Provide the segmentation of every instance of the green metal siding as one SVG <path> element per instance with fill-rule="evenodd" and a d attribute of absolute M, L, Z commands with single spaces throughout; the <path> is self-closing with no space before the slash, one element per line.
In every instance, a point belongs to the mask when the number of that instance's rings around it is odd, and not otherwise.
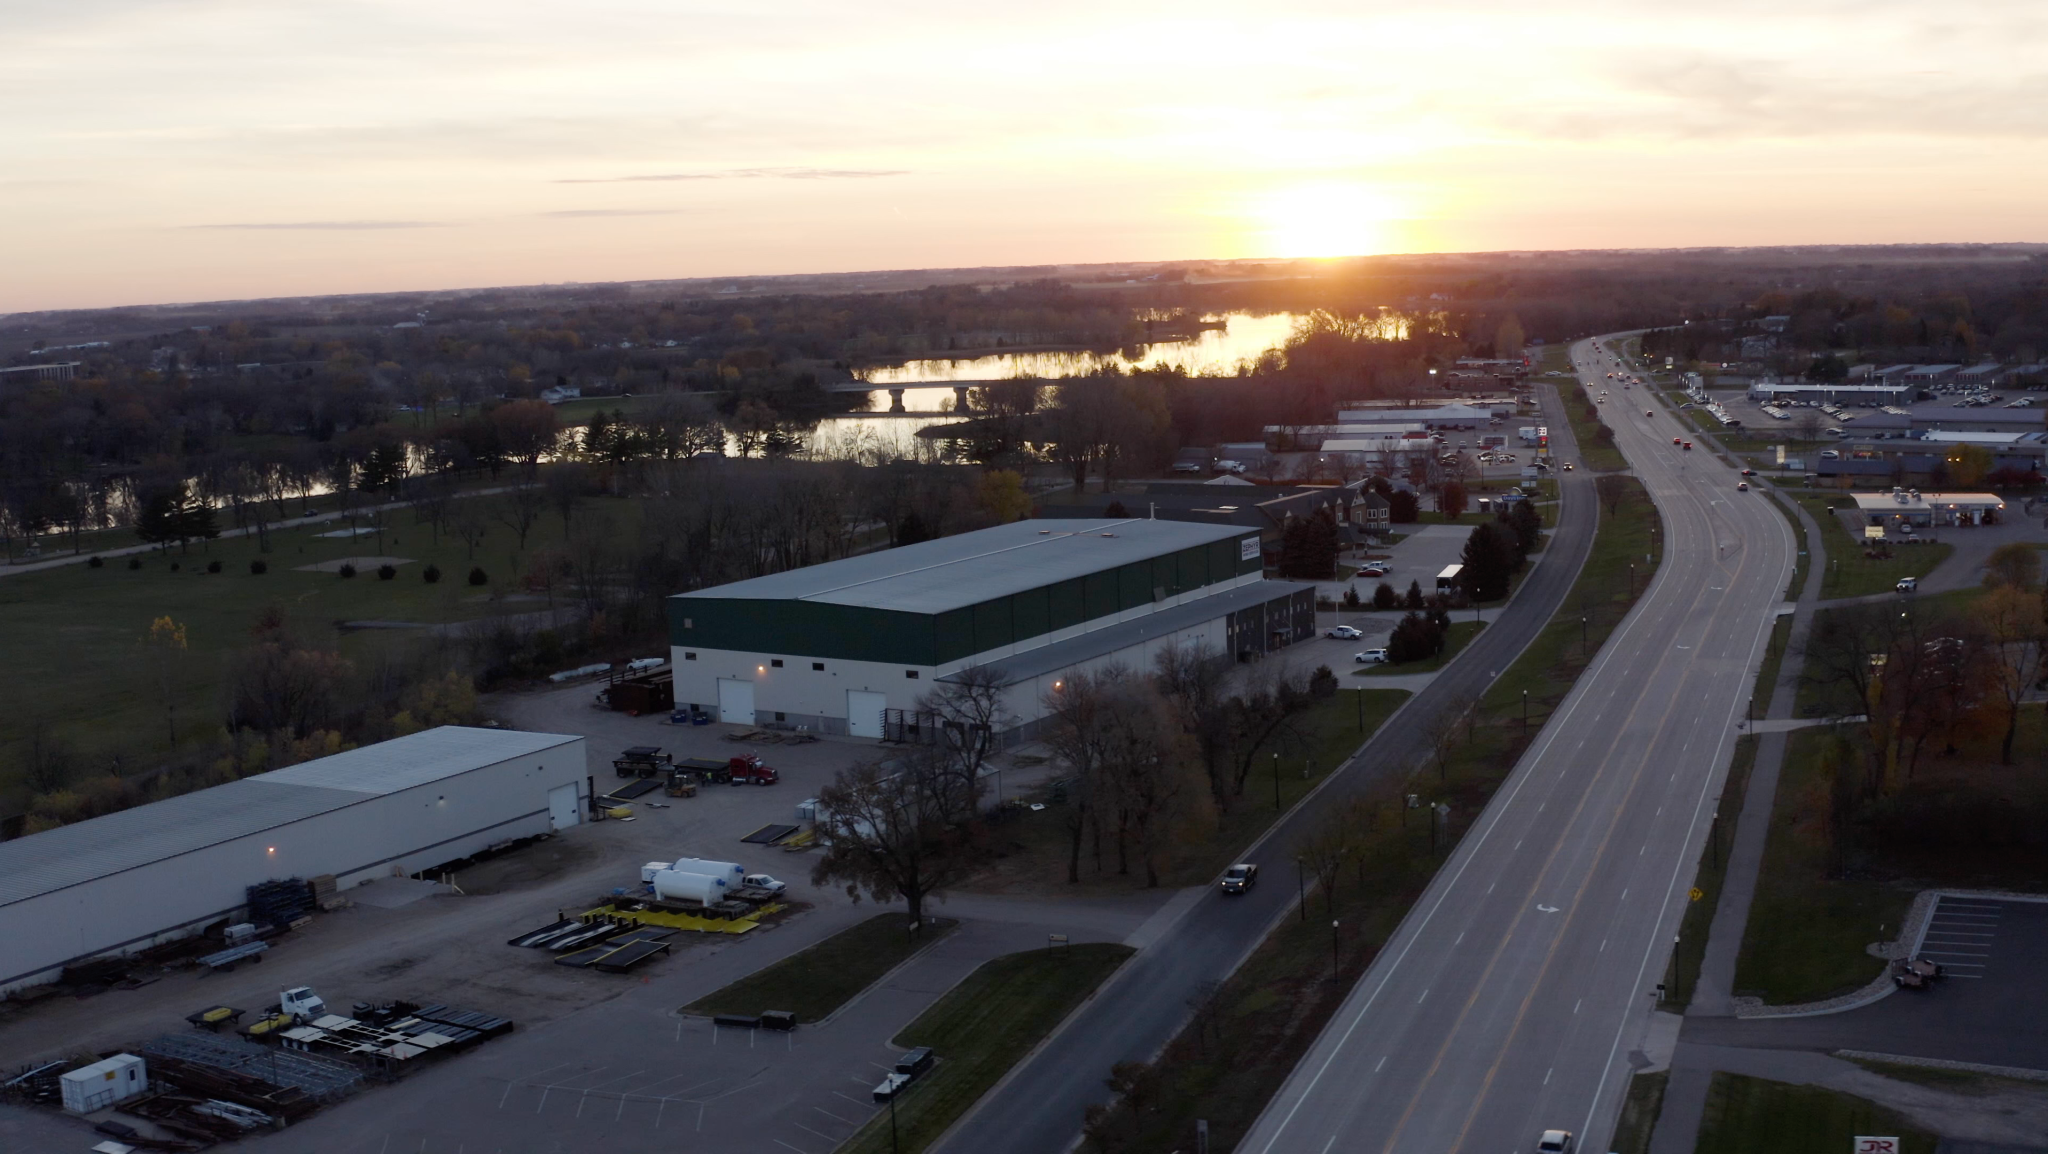
<path fill-rule="evenodd" d="M 1063 582 L 1047 587 L 1048 610 L 1047 633 L 1078 625 L 1087 619 L 1086 607 L 1085 580 L 1077 579 Z"/>
<path fill-rule="evenodd" d="M 974 606 L 974 652 L 981 652 L 1013 644 L 1016 637 L 1012 612 L 1012 599 L 1007 596 Z"/>
<path fill-rule="evenodd" d="M 936 639 L 935 646 L 936 660 L 930 663 L 935 665 L 963 659 L 978 651 L 974 644 L 974 611 L 970 608 L 951 611 L 934 617 Z"/>
<path fill-rule="evenodd" d="M 1015 636 L 1019 639 L 1027 639 L 1050 632 L 1052 627 L 1049 623 L 1049 611 L 1050 589 L 1042 587 L 1017 594 L 1011 599 L 1013 608 Z"/>
<path fill-rule="evenodd" d="M 672 644 L 680 647 L 796 655 L 927 667 L 944 664 L 1153 603 L 1156 589 L 1171 597 L 1260 570 L 1260 559 L 1240 560 L 1237 538 L 1191 548 L 938 615 L 866 608 L 795 599 L 678 597 L 667 600 Z"/>

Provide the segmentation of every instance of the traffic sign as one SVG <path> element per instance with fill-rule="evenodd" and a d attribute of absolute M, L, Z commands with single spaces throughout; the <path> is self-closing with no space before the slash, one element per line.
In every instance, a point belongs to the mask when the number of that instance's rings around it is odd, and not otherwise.
<path fill-rule="evenodd" d="M 1703 890 L 1698 887 L 1692 887 L 1689 892 L 1690 901 L 1696 902 L 1700 901 L 1704 896 Z"/>

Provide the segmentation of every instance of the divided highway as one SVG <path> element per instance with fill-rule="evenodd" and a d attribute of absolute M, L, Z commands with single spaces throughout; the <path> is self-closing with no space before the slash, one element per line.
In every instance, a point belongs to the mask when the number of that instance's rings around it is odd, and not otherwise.
<path fill-rule="evenodd" d="M 1644 597 L 1608 643 L 1238 1149 L 1241 1154 L 1432 1154 L 1529 1151 L 1544 1128 L 1572 1130 L 1582 1151 L 1605 1151 L 1673 942 L 1775 611 L 1792 569 L 1796 538 L 1767 493 L 1737 490 L 1737 472 L 1708 453 L 1671 444 L 1689 433 L 1676 414 L 1603 375 L 1619 366 L 1590 340 L 1572 347 L 1574 364 L 1594 395 L 1607 388 L 1604 417 L 1662 513 L 1666 561 Z"/>
<path fill-rule="evenodd" d="M 1292 907 L 1294 848 L 1326 810 L 1387 776 L 1398 777 L 1427 758 L 1426 723 L 1448 704 L 1479 694 L 1545 626 L 1572 586 L 1590 547 L 1595 518 L 1593 483 L 1583 469 L 1560 475 L 1565 494 L 1558 526 L 1506 612 L 1468 645 L 1431 684 L 1413 698 L 1303 805 L 1274 828 L 1244 859 L 1263 865 L 1268 884 L 1227 900 L 1204 891 L 1182 917 L 1138 953 L 1042 1047 L 1019 1066 L 933 1149 L 954 1154 L 1046 1154 L 1067 1149 L 1078 1140 L 1085 1106 L 1110 1099 L 1103 1082 L 1117 1061 L 1148 1060 L 1173 1037 L 1189 1013 L 1188 1000 L 1204 982 L 1226 978 Z M 1546 386 L 1546 416 L 1560 460 L 1578 459 L 1562 409 Z"/>

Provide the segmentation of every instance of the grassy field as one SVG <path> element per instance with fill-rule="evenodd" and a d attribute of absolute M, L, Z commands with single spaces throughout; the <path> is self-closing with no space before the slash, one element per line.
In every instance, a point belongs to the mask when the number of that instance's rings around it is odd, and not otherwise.
<path fill-rule="evenodd" d="M 875 916 L 682 1008 L 684 1012 L 706 1015 L 723 1014 L 755 1015 L 770 1010 L 793 1011 L 801 1023 L 819 1022 L 903 961 L 949 934 L 958 923 L 944 918 L 915 937 L 907 932 L 905 914 L 895 912 Z"/>
<path fill-rule="evenodd" d="M 1162 885 L 1177 886 L 1208 883 L 1247 846 L 1357 748 L 1411 695 L 1405 690 L 1346 687 L 1302 716 L 1296 733 L 1275 735 L 1256 750 L 1242 799 L 1219 817 L 1210 835 L 1174 847 L 1162 875 Z M 1052 804 L 1040 812 L 1024 812 L 1000 828 L 1004 855 L 976 887 L 996 890 L 1057 888 L 1060 893 L 1075 892 L 1065 881 L 1068 841 L 1062 805 Z M 1142 872 L 1134 867 L 1129 875 L 1115 874 L 1113 854 L 1104 854 L 1104 869 L 1096 870 L 1092 855 L 1083 853 L 1080 889 L 1122 890 L 1145 884 Z"/>
<path fill-rule="evenodd" d="M 1471 729 L 1461 738 L 1444 769 L 1424 764 L 1380 784 L 1348 820 L 1354 855 L 1332 891 L 1311 893 L 1302 917 L 1287 918 L 1201 1010 L 1144 1080 L 1149 1108 L 1137 1113 L 1124 1104 L 1104 1125 L 1130 1151 L 1185 1151 L 1196 1117 L 1210 1121 L 1212 1148 L 1226 1150 L 1237 1142 L 1372 960 L 1464 830 L 1470 827 L 1538 730 L 1535 723 L 1556 707 L 1586 663 L 1580 620 L 1582 612 L 1595 651 L 1633 604 L 1626 578 L 1627 559 L 1649 551 L 1652 506 L 1634 485 L 1619 514 L 1603 519 L 1588 563 L 1559 613 L 1478 704 Z M 1400 805 L 1400 795 L 1411 791 L 1451 806 L 1450 841 L 1435 843 L 1427 822 Z M 1531 725 L 1521 724 L 1522 690 L 1529 690 Z"/>
<path fill-rule="evenodd" d="M 1809 1154 L 1816 1151 L 1849 1151 L 1857 1135 L 1899 1136 L 1903 1154 L 1934 1154 L 1938 1137 L 1910 1125 L 1901 1115 L 1866 1100 L 1818 1087 L 1793 1085 L 1719 1072 L 1713 1075 L 1695 1154 Z"/>
<path fill-rule="evenodd" d="M 1913 897 L 1911 889 L 1830 876 L 1826 807 L 1828 790 L 1821 757 L 1833 738 L 1827 729 L 1798 730 L 1789 736 L 1763 863 L 1737 966 L 1734 993 L 1760 996 L 1768 1004 L 1798 1004 L 1857 990 L 1882 972 L 1883 963 L 1865 953 L 1865 945 L 1895 934 Z"/>
<path fill-rule="evenodd" d="M 899 1047 L 931 1046 L 938 1063 L 898 1098 L 893 1119 L 886 1109 L 840 1148 L 840 1154 L 913 1154 L 926 1148 L 1120 966 L 1135 951 L 1120 944 L 1093 943 L 1007 955 L 987 962 L 937 1002 L 892 1041 Z"/>
<path fill-rule="evenodd" d="M 1610 1144 L 1612 1154 L 1648 1154 L 1653 1129 L 1660 1112 L 1669 1077 L 1669 1071 L 1632 1076 L 1615 1133 Z"/>
<path fill-rule="evenodd" d="M 1866 560 L 1861 542 L 1852 537 L 1832 506 L 1853 504 L 1848 497 L 1825 497 L 1800 494 L 1796 497 L 1820 525 L 1829 567 L 1820 590 L 1823 600 L 1890 592 L 1902 577 L 1924 577 L 1953 552 L 1953 546 L 1945 543 L 1893 546 L 1893 557 L 1883 560 Z"/>
<path fill-rule="evenodd" d="M 1385 663 L 1370 665 L 1354 670 L 1355 676 L 1373 676 L 1410 674 L 1437 670 L 1454 657 L 1486 626 L 1484 621 L 1454 620 L 1447 634 L 1444 651 L 1430 660 L 1399 664 Z"/>
<path fill-rule="evenodd" d="M 490 526 L 473 559 L 461 541 L 416 522 L 410 509 L 385 514 L 383 536 L 323 537 L 346 526 L 328 522 L 270 534 L 271 551 L 264 554 L 255 538 L 224 539 L 142 555 L 135 570 L 121 557 L 95 569 L 82 564 L 0 577 L 0 652 L 10 669 L 10 708 L 0 714 L 0 764 L 12 762 L 32 723 L 42 718 L 93 767 L 145 765 L 169 752 L 164 682 L 142 639 L 155 619 L 167 616 L 186 627 L 187 645 L 164 669 L 181 742 L 211 739 L 222 726 L 230 664 L 260 614 L 274 606 L 301 642 L 337 650 L 363 670 L 420 643 L 426 635 L 406 630 L 339 628 L 348 621 L 455 623 L 504 612 L 545 610 L 548 601 L 520 590 L 517 577 L 524 563 L 565 539 L 561 519 L 551 511 L 540 515 L 522 552 L 511 529 L 488 520 L 500 498 L 465 498 Z M 300 567 L 379 554 L 408 559 L 392 581 L 379 580 L 371 565 L 349 579 Z M 583 524 L 608 524 L 628 533 L 637 523 L 637 505 L 589 500 L 577 514 Z M 472 565 L 484 567 L 490 583 L 473 587 L 465 580 Z M 428 585 L 421 575 L 430 562 L 443 571 L 440 582 Z M 268 573 L 252 575 L 253 560 L 265 561 Z"/>

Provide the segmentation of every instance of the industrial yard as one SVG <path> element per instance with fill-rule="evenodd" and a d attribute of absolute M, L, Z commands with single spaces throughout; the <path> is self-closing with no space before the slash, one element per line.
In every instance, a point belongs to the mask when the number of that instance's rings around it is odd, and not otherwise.
<path fill-rule="evenodd" d="M 681 725 L 592 708 L 588 683 L 497 702 L 503 724 L 584 734 L 599 820 L 589 820 L 422 877 L 383 877 L 330 895 L 325 909 L 291 917 L 298 927 L 265 938 L 261 961 L 214 969 L 187 961 L 166 966 L 144 961 L 100 973 L 101 980 L 0 1001 L 0 1070 L 11 1076 L 37 1064 L 99 1053 L 138 1052 L 148 1061 L 204 1062 L 207 1047 L 290 1052 L 238 1036 L 286 987 L 311 986 L 336 1007 L 449 1006 L 517 1026 L 482 1046 L 362 1080 L 299 1112 L 290 1127 L 261 1139 L 264 1150 L 375 1150 L 411 1110 L 430 1150 L 444 1133 L 449 1151 L 488 1131 L 505 1150 L 552 1148 L 526 1140 L 536 1124 L 570 1146 L 586 1125 L 578 1104 L 603 1100 L 613 1128 L 639 1122 L 646 1134 L 614 1148 L 676 1148 L 659 1137 L 685 1122 L 709 1151 L 724 1124 L 752 1132 L 767 1101 L 799 1149 L 823 1154 L 818 1125 L 843 1138 L 875 1107 L 834 1097 L 850 1076 L 877 1081 L 895 1058 L 888 1037 L 988 956 L 1044 945 L 1053 932 L 1081 941 L 1122 939 L 1157 902 L 1066 909 L 998 899 L 955 899 L 950 908 L 989 903 L 978 922 L 910 960 L 902 974 L 857 997 L 828 1021 L 787 1034 L 728 1029 L 674 1009 L 874 915 L 810 885 L 797 808 L 870 742 L 730 740 L 737 727 Z M 711 857 L 741 870 L 721 911 L 655 892 L 648 866 Z M 43 1109 L 0 1104 L 0 1135 L 75 1132 L 81 1151 L 100 1139 L 86 1123 Z M 681 795 L 662 774 L 615 768 L 631 748 L 652 746 L 671 763 L 706 765 Z M 721 1054 L 745 1046 L 766 1083 L 747 1088 L 745 1112 L 721 1096 L 741 1088 Z M 713 782 L 737 758 L 776 770 L 772 787 Z M 245 1012 L 225 1029 L 208 1030 L 187 1020 L 217 1006 Z M 559 952 L 521 938 L 598 933 Z M 761 873 L 787 883 L 780 893 L 741 883 Z M 526 1105 L 521 1117 L 503 1116 L 514 1098 Z M 819 1106 L 851 1121 L 835 1124 Z"/>

